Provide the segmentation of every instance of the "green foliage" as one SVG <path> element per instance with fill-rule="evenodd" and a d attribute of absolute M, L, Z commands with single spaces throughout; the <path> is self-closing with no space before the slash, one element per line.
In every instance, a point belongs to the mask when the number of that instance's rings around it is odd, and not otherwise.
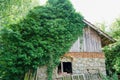
<path fill-rule="evenodd" d="M 104 48 L 106 59 L 106 65 L 108 74 L 111 75 L 115 72 L 120 73 L 120 34 L 119 36 L 120 32 L 120 19 L 119 18 L 117 19 L 116 20 L 110 27 L 110 29 L 109 33 L 113 38 L 117 40 L 117 42 Z"/>
<path fill-rule="evenodd" d="M 116 70 L 119 74 L 120 72 L 120 42 L 117 42 L 113 44 L 104 48 L 106 58 L 106 62 L 107 66 L 106 64 L 107 69 L 111 75 L 112 73 L 110 72 L 116 72 Z"/>
<path fill-rule="evenodd" d="M 0 36 L 1 40 L 0 41 L 1 45 L 0 49 L 1 47 L 0 62 L 1 60 L 0 69 L 2 74 L 1 74 L 4 80 L 23 80 L 24 78 L 25 73 L 29 71 L 29 70 L 34 73 L 38 66 L 44 66 L 44 65 L 48 67 L 47 74 L 48 72 L 48 80 L 52 80 L 52 73 L 53 69 L 59 62 L 60 57 L 66 53 L 77 38 L 82 35 L 82 31 L 84 26 L 83 19 L 83 17 L 79 14 L 75 12 L 71 3 L 67 0 L 55 0 L 54 4 L 52 1 L 53 0 L 50 0 L 51 2 L 48 1 L 47 5 L 45 6 L 40 6 L 36 7 L 30 11 L 26 17 L 22 20 L 19 23 L 10 25 L 8 28 L 2 28 Z"/>
<path fill-rule="evenodd" d="M 115 62 L 114 67 L 117 72 L 120 72 L 120 57 L 117 57 L 115 60 Z M 120 54 L 120 52 L 118 53 Z M 119 55 L 119 56 L 120 56 L 120 55 Z"/>
<path fill-rule="evenodd" d="M 116 73 L 115 73 L 110 77 L 111 76 L 107 76 L 101 75 L 102 79 L 103 80 L 118 80 L 118 77 Z"/>
<path fill-rule="evenodd" d="M 110 33 L 115 39 L 120 40 L 120 34 L 119 36 L 120 32 L 120 17 L 116 19 L 116 22 L 115 20 L 111 26 L 110 27 L 110 31 L 111 29 Z"/>
<path fill-rule="evenodd" d="M 35 6 L 39 5 L 38 4 L 38 1 L 40 0 L 0 0 L 0 26 L 8 26 L 8 25 L 16 23 L 25 16 L 26 16 L 27 12 Z"/>
<path fill-rule="evenodd" d="M 102 23 L 96 23 L 96 26 L 100 28 L 102 31 L 106 32 L 107 30 L 106 31 L 107 26 L 105 22 L 100 22 Z"/>

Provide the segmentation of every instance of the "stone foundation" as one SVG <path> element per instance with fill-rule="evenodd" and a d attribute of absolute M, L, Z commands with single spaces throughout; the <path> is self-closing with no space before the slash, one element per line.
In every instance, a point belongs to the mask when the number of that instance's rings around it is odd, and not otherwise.
<path fill-rule="evenodd" d="M 73 74 L 87 73 L 98 73 L 99 72 L 105 75 L 106 75 L 105 64 L 105 59 L 95 58 L 75 58 L 72 62 L 72 66 Z"/>
<path fill-rule="evenodd" d="M 86 53 L 74 54 L 76 53 L 72 54 L 74 53 L 70 54 L 72 53 L 68 54 L 61 58 L 61 62 L 71 62 L 72 64 L 72 74 L 83 74 L 84 72 L 84 74 L 88 73 L 86 74 L 90 73 L 94 74 L 95 73 L 103 73 L 101 74 L 106 75 L 105 62 L 105 58 L 103 53 Z M 47 67 L 43 66 L 45 67 L 38 68 L 37 73 L 37 80 L 47 80 L 47 75 L 45 74 L 47 74 L 46 70 L 47 72 Z M 53 72 L 53 80 L 57 80 L 56 79 L 59 75 L 58 76 L 57 70 L 58 68 L 56 67 Z"/>
<path fill-rule="evenodd" d="M 105 75 L 106 75 L 105 62 L 105 58 L 104 53 L 100 52 L 70 52 L 66 54 L 65 54 L 63 58 L 60 60 L 64 62 L 69 61 L 67 60 L 68 58 L 70 63 L 71 61 L 72 65 L 73 74 L 88 73 L 88 72 L 93 73 L 98 73 L 99 72 Z"/>
<path fill-rule="evenodd" d="M 37 80 L 47 80 L 47 67 L 45 66 L 38 68 L 37 73 Z"/>
<path fill-rule="evenodd" d="M 45 66 L 43 67 L 41 67 L 37 69 L 37 80 L 47 80 L 47 67 Z M 57 77 L 57 71 L 56 73 L 57 69 L 54 69 L 53 72 L 53 80 L 55 80 Z"/>

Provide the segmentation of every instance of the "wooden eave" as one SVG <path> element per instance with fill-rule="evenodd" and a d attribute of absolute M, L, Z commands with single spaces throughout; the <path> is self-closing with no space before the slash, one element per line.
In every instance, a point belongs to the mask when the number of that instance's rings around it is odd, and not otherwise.
<path fill-rule="evenodd" d="M 110 36 L 101 30 L 97 27 L 91 23 L 84 19 L 83 22 L 87 25 L 93 29 L 100 35 L 101 39 L 102 47 L 103 47 L 109 44 L 116 42 L 116 40 L 115 40 Z"/>

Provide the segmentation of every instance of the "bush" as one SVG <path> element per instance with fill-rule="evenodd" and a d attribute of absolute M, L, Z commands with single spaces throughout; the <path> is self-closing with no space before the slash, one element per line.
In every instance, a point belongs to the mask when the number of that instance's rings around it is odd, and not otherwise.
<path fill-rule="evenodd" d="M 103 80 L 118 80 L 118 78 L 117 73 L 115 73 L 111 76 L 107 76 L 101 75 L 102 79 Z"/>

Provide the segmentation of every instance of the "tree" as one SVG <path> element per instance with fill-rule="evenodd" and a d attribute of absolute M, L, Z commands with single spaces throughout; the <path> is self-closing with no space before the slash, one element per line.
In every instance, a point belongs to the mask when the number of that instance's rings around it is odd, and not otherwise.
<path fill-rule="evenodd" d="M 120 18 L 117 18 L 116 21 L 114 21 L 110 28 L 111 32 L 110 30 L 111 33 L 110 33 L 116 40 L 120 40 L 120 34 L 119 36 L 120 32 Z"/>
<path fill-rule="evenodd" d="M 115 72 L 120 73 L 120 62 L 119 64 L 120 60 L 120 57 L 119 59 L 120 55 L 120 41 L 119 43 L 120 39 L 120 34 L 119 36 L 120 32 L 120 19 L 118 19 L 120 18 L 116 19 L 116 21 L 111 25 L 109 33 L 111 36 L 117 40 L 117 42 L 104 48 L 105 53 L 106 57 L 106 64 L 107 70 L 109 74 L 113 74 Z"/>
<path fill-rule="evenodd" d="M 117 18 L 116 21 L 113 22 L 110 26 L 108 30 L 105 29 L 109 27 L 106 27 L 105 23 L 101 23 L 96 25 L 100 26 L 101 30 L 102 30 L 112 36 L 116 41 L 114 44 L 110 44 L 110 45 L 103 48 L 104 52 L 105 52 L 106 60 L 106 66 L 107 72 L 109 75 L 113 75 L 114 73 L 115 72 L 120 73 L 120 62 L 119 64 L 120 60 L 120 57 L 119 59 L 120 55 L 120 41 L 119 43 L 120 39 L 120 34 L 119 36 L 120 32 L 120 18 Z"/>
<path fill-rule="evenodd" d="M 96 26 L 102 30 L 102 31 L 106 32 L 106 29 L 107 27 L 105 22 L 101 22 L 103 23 L 96 23 Z"/>
<path fill-rule="evenodd" d="M 111 75 L 112 74 L 115 72 L 120 73 L 120 65 L 119 67 L 120 63 L 119 64 L 120 60 L 119 58 L 120 56 L 120 43 L 118 42 L 117 42 L 113 44 L 104 48 L 106 59 L 106 64 L 108 65 L 106 65 L 108 73 Z"/>
<path fill-rule="evenodd" d="M 18 21 L 24 17 L 25 17 L 29 10 L 38 5 L 40 4 L 38 4 L 39 2 L 38 1 L 40 0 L 0 0 L 0 26 L 7 26 L 11 24 L 17 23 Z"/>
<path fill-rule="evenodd" d="M 10 26 L 6 28 L 6 27 L 1 30 L 0 38 L 2 39 L 0 40 L 1 46 L 1 53 L 0 55 L 1 67 L 2 78 L 6 80 L 23 80 L 24 76 L 26 72 L 31 71 L 31 73 L 34 73 L 39 66 L 47 66 L 48 80 L 52 80 L 52 73 L 53 69 L 59 62 L 60 57 L 66 53 L 77 38 L 82 35 L 82 31 L 84 26 L 83 19 L 83 17 L 78 13 L 76 13 L 72 5 L 69 0 L 48 0 L 47 4 L 44 6 L 40 6 L 36 7 L 30 11 L 24 19 L 19 22 L 15 24 L 9 25 Z"/>

